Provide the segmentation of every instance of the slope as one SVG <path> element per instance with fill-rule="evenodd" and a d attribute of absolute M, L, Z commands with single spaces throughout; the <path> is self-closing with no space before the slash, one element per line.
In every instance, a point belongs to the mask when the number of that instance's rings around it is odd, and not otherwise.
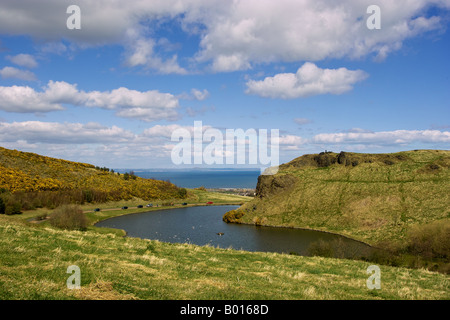
<path fill-rule="evenodd" d="M 57 193 L 61 195 L 78 201 L 97 202 L 126 199 L 137 197 L 143 199 L 156 199 L 183 198 L 186 194 L 186 190 L 179 188 L 171 183 L 152 179 L 145 179 L 132 175 L 115 173 L 106 168 L 100 168 L 92 165 L 48 157 L 32 153 L 11 150 L 0 147 L 0 190 L 15 195 L 33 194 L 37 197 L 37 193 L 50 192 Z"/>
<path fill-rule="evenodd" d="M 450 151 L 436 150 L 416 150 L 389 154 L 367 154 L 342 152 L 338 154 L 330 152 L 302 156 L 280 166 L 279 172 L 274 175 L 263 175 L 258 178 L 257 197 L 243 206 L 239 210 L 227 213 L 224 217 L 224 221 L 231 222 L 309 228 L 338 233 L 371 243 L 389 240 L 404 240 L 408 232 L 415 226 L 438 221 L 448 222 L 450 215 Z"/>

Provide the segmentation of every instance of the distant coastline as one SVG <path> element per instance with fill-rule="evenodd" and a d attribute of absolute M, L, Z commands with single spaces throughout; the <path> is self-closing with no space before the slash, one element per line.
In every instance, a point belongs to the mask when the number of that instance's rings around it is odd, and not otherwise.
<path fill-rule="evenodd" d="M 135 175 L 144 178 L 152 178 L 160 180 L 169 181 L 180 187 L 189 188 L 193 188 L 204 187 L 208 189 L 219 189 L 223 190 L 232 189 L 255 189 L 256 187 L 258 177 L 260 174 L 260 169 L 246 169 L 210 168 L 208 169 L 192 168 L 186 169 L 115 169 L 116 172 L 124 173 L 133 171 Z"/>

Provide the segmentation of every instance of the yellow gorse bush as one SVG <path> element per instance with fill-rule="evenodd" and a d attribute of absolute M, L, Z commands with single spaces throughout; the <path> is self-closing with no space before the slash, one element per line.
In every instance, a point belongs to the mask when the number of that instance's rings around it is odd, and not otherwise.
<path fill-rule="evenodd" d="M 12 193 L 28 192 L 72 190 L 94 190 L 98 193 L 106 195 L 104 201 L 126 199 L 137 197 L 144 199 L 167 199 L 180 197 L 179 188 L 171 183 L 157 180 L 139 178 L 125 180 L 124 176 L 98 168 L 89 164 L 68 161 L 15 150 L 11 150 L 0 147 L 0 189 L 7 190 Z"/>

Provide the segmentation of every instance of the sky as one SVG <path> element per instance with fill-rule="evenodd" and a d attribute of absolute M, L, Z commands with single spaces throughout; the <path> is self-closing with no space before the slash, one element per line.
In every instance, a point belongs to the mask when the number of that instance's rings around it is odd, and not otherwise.
<path fill-rule="evenodd" d="M 278 130 L 278 163 L 284 163 L 304 154 L 334 151 L 381 153 L 423 149 L 450 149 L 450 0 L 345 0 L 341 1 L 327 0 L 175 0 L 131 1 L 1 0 L 0 5 L 0 146 L 110 168 L 130 168 L 247 167 L 255 167 L 248 159 L 245 163 L 174 163 L 173 151 L 180 141 L 171 139 L 174 132 L 195 133 L 195 123 L 201 122 L 203 133 L 212 128 L 225 136 L 226 130 Z"/>

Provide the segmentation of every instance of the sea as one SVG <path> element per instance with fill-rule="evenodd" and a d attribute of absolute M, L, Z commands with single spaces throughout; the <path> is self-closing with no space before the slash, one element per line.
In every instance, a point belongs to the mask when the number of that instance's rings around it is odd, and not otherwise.
<path fill-rule="evenodd" d="M 225 189 L 232 188 L 255 189 L 256 187 L 258 177 L 261 173 L 260 169 L 211 169 L 205 170 L 197 169 L 187 170 L 167 169 L 163 170 L 159 169 L 135 169 L 129 170 L 123 169 L 119 169 L 114 171 L 116 171 L 121 173 L 133 171 L 135 175 L 144 178 L 151 178 L 159 180 L 169 181 L 179 187 L 192 188 L 204 187 L 208 189 Z"/>

